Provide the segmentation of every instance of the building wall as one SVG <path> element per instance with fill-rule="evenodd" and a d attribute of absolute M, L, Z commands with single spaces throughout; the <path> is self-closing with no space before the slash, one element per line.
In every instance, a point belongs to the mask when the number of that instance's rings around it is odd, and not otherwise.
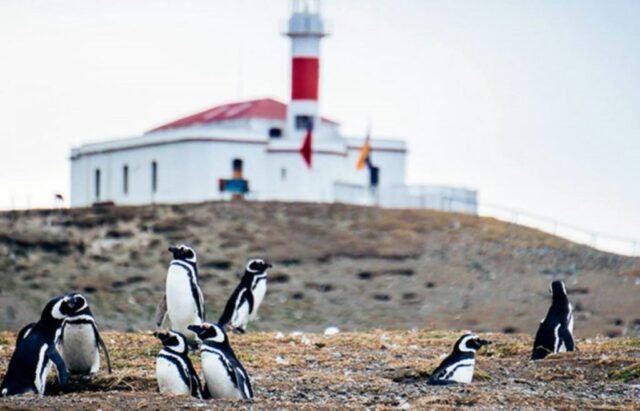
<path fill-rule="evenodd" d="M 266 184 L 265 167 L 265 144 L 254 143 L 249 144 L 222 142 L 199 142 L 195 141 L 161 145 L 80 156 L 72 160 L 71 172 L 72 176 L 72 188 L 71 205 L 75 207 L 80 206 L 87 206 L 97 201 L 112 201 L 118 204 L 174 203 L 214 200 L 222 197 L 218 189 L 218 178 L 231 178 L 231 164 L 233 159 L 238 158 L 243 160 L 245 178 L 249 178 L 252 190 L 263 191 Z M 157 187 L 155 193 L 152 189 L 152 164 L 155 160 L 157 167 Z M 100 169 L 100 198 L 96 197 L 95 172 Z M 123 167 L 128 165 L 128 193 L 124 192 Z"/>

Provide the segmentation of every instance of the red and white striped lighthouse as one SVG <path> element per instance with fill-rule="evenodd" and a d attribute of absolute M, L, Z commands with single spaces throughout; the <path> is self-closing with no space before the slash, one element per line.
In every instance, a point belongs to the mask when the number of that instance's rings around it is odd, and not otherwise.
<path fill-rule="evenodd" d="M 291 0 L 292 13 L 288 23 L 288 30 L 286 35 L 291 38 L 291 100 L 288 106 L 287 115 L 287 135 L 299 139 L 304 136 L 310 124 L 316 129 L 319 124 L 319 109 L 318 105 L 320 64 L 320 41 L 326 34 L 323 21 L 320 12 L 320 0 Z"/>

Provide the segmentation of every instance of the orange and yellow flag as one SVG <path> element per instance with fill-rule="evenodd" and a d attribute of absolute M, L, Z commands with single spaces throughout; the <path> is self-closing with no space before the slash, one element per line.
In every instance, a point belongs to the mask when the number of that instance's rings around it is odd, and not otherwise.
<path fill-rule="evenodd" d="M 369 136 L 367 136 L 364 143 L 363 147 L 361 149 L 358 160 L 356 164 L 356 169 L 358 170 L 362 170 L 365 166 L 370 153 L 370 145 Z"/>

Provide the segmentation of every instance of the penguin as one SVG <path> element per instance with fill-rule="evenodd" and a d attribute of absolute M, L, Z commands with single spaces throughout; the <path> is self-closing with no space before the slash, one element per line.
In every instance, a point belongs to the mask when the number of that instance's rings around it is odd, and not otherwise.
<path fill-rule="evenodd" d="M 253 391 L 248 374 L 236 356 L 229 343 L 228 337 L 223 328 L 217 324 L 203 323 L 199 325 L 195 324 L 187 327 L 196 334 L 201 342 L 200 346 L 202 367 L 205 381 L 204 392 L 206 398 L 224 398 L 253 400 Z"/>
<path fill-rule="evenodd" d="M 480 338 L 476 335 L 472 333 L 467 333 L 460 337 L 455 344 L 453 350 L 430 375 L 427 381 L 428 385 L 445 385 L 459 383 L 471 383 L 473 378 L 475 363 L 475 352 L 482 347 L 491 343 L 491 342 Z"/>
<path fill-rule="evenodd" d="M 156 317 L 156 326 L 161 327 L 167 316 L 172 329 L 183 334 L 187 339 L 191 347 L 196 347 L 196 335 L 187 328 L 190 324 L 199 324 L 205 321 L 205 311 L 203 293 L 199 283 L 196 253 L 194 249 L 186 245 L 172 246 L 167 249 L 172 253 L 173 257 L 168 270 L 166 280 L 166 291 L 158 306 Z"/>
<path fill-rule="evenodd" d="M 178 395 L 190 395 L 199 399 L 203 399 L 201 384 L 198 376 L 188 355 L 188 346 L 186 337 L 180 333 L 172 330 L 167 332 L 157 331 L 153 334 L 163 343 L 163 348 L 159 353 L 156 360 L 156 376 L 159 392 L 164 393 Z"/>
<path fill-rule="evenodd" d="M 556 280 L 551 283 L 549 288 L 552 295 L 552 303 L 545 318 L 541 322 L 535 337 L 533 349 L 531 357 L 532 360 L 541 360 L 551 353 L 571 351 L 575 351 L 575 344 L 573 336 L 574 321 L 573 319 L 572 306 L 568 298 L 565 285 L 561 280 Z"/>
<path fill-rule="evenodd" d="M 82 300 L 82 308 L 74 314 L 65 319 L 62 326 L 62 331 L 59 343 L 60 352 L 70 374 L 85 376 L 93 376 L 100 369 L 100 347 L 103 351 L 107 365 L 108 373 L 112 372 L 109 352 L 99 332 L 94 318 L 88 303 L 84 296 L 78 295 Z"/>
<path fill-rule="evenodd" d="M 261 259 L 256 259 L 248 262 L 243 276 L 239 284 L 227 302 L 223 313 L 220 318 L 218 323 L 223 327 L 229 326 L 233 329 L 244 334 L 248 322 L 256 319 L 258 309 L 266 293 L 267 274 L 266 270 L 273 266 Z"/>
<path fill-rule="evenodd" d="M 83 298 L 78 294 L 72 293 L 67 295 L 55 298 L 49 301 L 44 308 L 38 322 L 30 326 L 25 327 L 20 331 L 14 352 L 12 356 L 7 370 L 0 387 L 0 396 L 18 395 L 28 393 L 44 394 L 48 375 L 52 365 L 56 367 L 60 385 L 64 387 L 68 378 L 68 372 L 64 361 L 56 348 L 56 342 L 59 338 L 63 322 L 67 317 L 73 315 L 83 308 Z"/>

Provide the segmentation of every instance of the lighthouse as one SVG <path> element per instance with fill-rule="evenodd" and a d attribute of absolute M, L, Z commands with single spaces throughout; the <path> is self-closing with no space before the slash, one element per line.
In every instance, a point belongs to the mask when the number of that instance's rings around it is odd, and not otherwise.
<path fill-rule="evenodd" d="M 291 0 L 291 15 L 288 22 L 288 29 L 285 34 L 291 39 L 291 99 L 287 109 L 286 132 L 287 136 L 297 139 L 301 139 L 309 127 L 316 129 L 319 122 L 319 87 L 320 65 L 320 43 L 322 38 L 327 35 L 320 11 L 320 0 Z"/>

